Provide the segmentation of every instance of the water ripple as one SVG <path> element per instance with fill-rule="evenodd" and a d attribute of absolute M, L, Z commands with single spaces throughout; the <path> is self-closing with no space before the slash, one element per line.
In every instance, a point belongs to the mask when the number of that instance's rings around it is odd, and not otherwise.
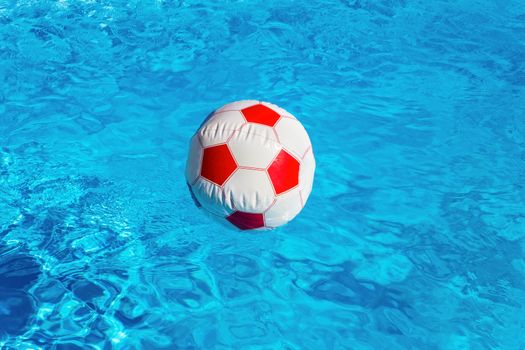
<path fill-rule="evenodd" d="M 431 2 L 336 0 L 319 3 L 154 1 L 150 3 L 114 1 L 15 1 L 0 3 L 0 345 L 8 349 L 51 348 L 239 349 L 248 348 L 305 349 L 525 349 L 520 308 L 524 304 L 525 200 L 525 125 L 522 113 L 525 81 L 524 9 L 522 2 Z M 229 101 L 248 98 L 274 101 L 297 115 L 310 133 L 318 161 L 314 190 L 302 214 L 287 227 L 259 234 L 237 234 L 199 213 L 189 197 L 183 175 L 188 138 L 211 110 Z"/>

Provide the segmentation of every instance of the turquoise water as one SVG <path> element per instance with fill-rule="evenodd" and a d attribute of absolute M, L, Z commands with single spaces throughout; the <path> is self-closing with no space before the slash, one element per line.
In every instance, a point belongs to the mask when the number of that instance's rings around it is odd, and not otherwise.
<path fill-rule="evenodd" d="M 4 0 L 0 2 L 0 318 L 0 347 L 7 349 L 517 349 L 525 349 L 525 187 L 525 4 L 521 1 L 427 1 L 389 0 L 295 1 L 24 1 Z M 184 168 L 189 137 L 211 110 L 239 98 L 266 100 L 283 106 L 301 120 L 309 132 L 318 159 L 314 190 L 303 212 L 290 224 L 273 232 L 249 233 L 232 231 L 210 220 L 194 206 L 185 185 Z"/>

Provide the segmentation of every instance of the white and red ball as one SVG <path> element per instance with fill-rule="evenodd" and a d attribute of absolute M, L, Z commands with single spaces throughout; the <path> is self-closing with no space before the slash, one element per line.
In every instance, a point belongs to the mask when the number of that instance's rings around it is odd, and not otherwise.
<path fill-rule="evenodd" d="M 229 103 L 211 114 L 192 137 L 186 170 L 186 179 L 196 204 L 217 217 L 228 220 L 232 224 L 243 230 L 251 229 L 274 228 L 282 225 L 293 219 L 303 208 L 311 192 L 315 168 L 315 160 L 310 140 L 306 131 L 300 122 L 293 115 L 271 103 L 248 100 Z"/>

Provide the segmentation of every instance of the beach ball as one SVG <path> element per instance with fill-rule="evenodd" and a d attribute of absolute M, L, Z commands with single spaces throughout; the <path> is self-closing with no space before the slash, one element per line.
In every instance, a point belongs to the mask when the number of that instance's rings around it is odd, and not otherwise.
<path fill-rule="evenodd" d="M 209 115 L 191 139 L 186 169 L 186 180 L 195 204 L 213 216 L 242 230 L 276 228 L 292 220 L 303 208 L 311 192 L 314 177 L 315 161 L 312 146 L 308 135 L 302 124 L 289 112 L 271 103 L 247 100 L 227 104 Z"/>

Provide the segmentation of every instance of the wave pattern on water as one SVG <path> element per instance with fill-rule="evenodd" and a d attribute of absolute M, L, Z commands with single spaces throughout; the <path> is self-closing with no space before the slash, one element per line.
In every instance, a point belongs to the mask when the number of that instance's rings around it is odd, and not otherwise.
<path fill-rule="evenodd" d="M 48 348 L 243 349 L 525 349 L 523 306 L 525 302 L 525 117 L 525 5 L 521 2 L 351 0 L 314 2 L 236 1 L 40 1 L 10 0 L 0 3 L 0 347 L 10 349 Z M 183 172 L 189 137 L 211 110 L 227 102 L 245 98 L 273 101 L 298 116 L 310 133 L 318 164 L 313 194 L 303 212 L 294 222 L 276 231 L 259 234 L 236 233 L 211 221 L 195 208 L 185 186 Z"/>

